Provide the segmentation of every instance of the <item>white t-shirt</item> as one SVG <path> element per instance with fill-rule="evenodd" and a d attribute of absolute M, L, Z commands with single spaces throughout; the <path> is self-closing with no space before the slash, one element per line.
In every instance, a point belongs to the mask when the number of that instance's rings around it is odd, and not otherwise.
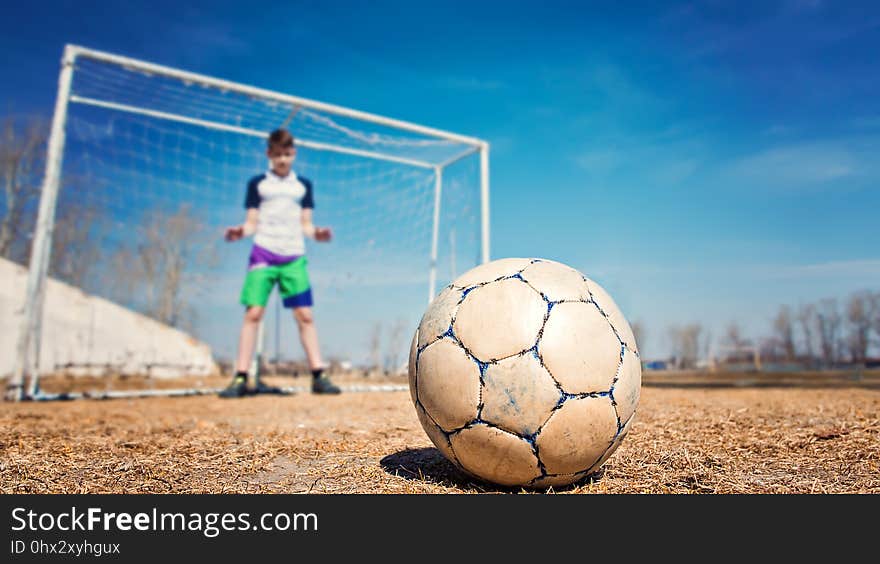
<path fill-rule="evenodd" d="M 270 170 L 253 178 L 248 182 L 245 209 L 256 208 L 260 211 L 253 243 L 275 254 L 286 256 L 306 254 L 301 222 L 302 208 L 314 208 L 312 184 L 307 178 L 298 177 L 292 170 L 286 177 L 281 177 Z"/>

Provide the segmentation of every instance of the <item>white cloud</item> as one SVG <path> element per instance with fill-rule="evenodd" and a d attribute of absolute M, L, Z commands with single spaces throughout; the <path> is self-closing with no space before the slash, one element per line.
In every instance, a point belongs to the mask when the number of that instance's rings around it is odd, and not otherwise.
<path fill-rule="evenodd" d="M 880 279 L 880 259 L 861 259 L 863 260 L 830 261 L 801 265 L 778 265 L 761 268 L 765 275 L 775 278 L 794 278 L 798 279 L 809 278 L 831 278 L 864 279 L 865 283 L 877 286 Z"/>
<path fill-rule="evenodd" d="M 735 277 L 743 280 L 770 279 L 794 279 L 803 281 L 824 279 L 847 280 L 851 281 L 864 280 L 866 285 L 878 286 L 880 279 L 880 258 L 867 258 L 869 259 L 837 260 L 804 264 L 754 263 L 750 264 L 732 263 L 708 265 L 704 264 L 678 264 L 674 263 L 662 264 L 641 263 L 633 264 L 595 265 L 593 272 L 620 278 L 633 278 L 670 276 L 686 278 L 700 277 L 708 279 Z"/>
<path fill-rule="evenodd" d="M 674 185 L 679 184 L 689 178 L 697 169 L 699 165 L 699 161 L 695 159 L 671 159 L 657 167 L 651 174 L 652 179 L 656 182 L 662 184 Z"/>
<path fill-rule="evenodd" d="M 851 121 L 852 126 L 857 129 L 880 129 L 880 115 L 874 115 L 870 116 L 863 116 L 855 118 Z"/>
<path fill-rule="evenodd" d="M 436 79 L 440 85 L 447 88 L 470 91 L 490 91 L 502 89 L 506 86 L 504 82 L 498 80 L 486 79 L 482 79 L 474 77 L 468 77 L 449 76 Z"/>
<path fill-rule="evenodd" d="M 594 89 L 604 97 L 605 103 L 609 106 L 629 110 L 656 111 L 661 109 L 666 105 L 663 100 L 653 93 L 649 88 L 643 87 L 634 80 L 624 67 L 610 63 L 596 65 L 589 69 L 581 80 L 588 91 Z"/>
<path fill-rule="evenodd" d="M 626 172 L 635 172 L 659 185 L 678 185 L 695 173 L 703 161 L 704 151 L 699 136 L 689 136 L 683 131 L 666 130 L 642 135 L 616 136 L 603 147 L 588 148 L 569 157 L 577 166 L 591 174 L 598 175 L 606 175 Z"/>
<path fill-rule="evenodd" d="M 575 162 L 581 167 L 586 170 L 595 173 L 605 173 L 610 172 L 617 168 L 624 160 L 624 156 L 620 151 L 612 149 L 605 149 L 601 150 L 588 151 L 574 157 Z"/>
<path fill-rule="evenodd" d="M 807 184 L 822 183 L 856 175 L 861 172 L 859 160 L 851 150 L 842 144 L 830 143 L 812 143 L 775 147 L 747 156 L 736 161 L 729 167 L 727 172 L 742 180 L 765 183 L 798 184 Z"/>
<path fill-rule="evenodd" d="M 775 124 L 764 129 L 761 133 L 768 136 L 783 136 L 790 135 L 796 133 L 797 129 L 793 127 L 788 125 L 779 124 Z"/>

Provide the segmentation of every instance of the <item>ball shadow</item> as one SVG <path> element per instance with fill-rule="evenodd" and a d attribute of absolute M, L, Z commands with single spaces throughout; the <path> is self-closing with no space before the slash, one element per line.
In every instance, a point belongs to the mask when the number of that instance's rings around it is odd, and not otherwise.
<path fill-rule="evenodd" d="M 525 491 L 533 493 L 560 492 L 571 490 L 588 483 L 601 480 L 604 468 L 568 486 L 549 488 L 528 488 L 503 486 L 479 480 L 463 472 L 446 458 L 437 448 L 428 448 L 408 448 L 386 456 L 379 461 L 384 471 L 392 475 L 413 481 L 460 488 L 465 490 L 478 492 L 517 493 Z"/>
<path fill-rule="evenodd" d="M 380 460 L 380 464 L 384 471 L 392 475 L 409 480 L 466 488 L 479 487 L 483 485 L 460 470 L 447 459 L 443 455 L 438 449 L 430 447 L 428 448 L 408 448 L 386 456 Z"/>

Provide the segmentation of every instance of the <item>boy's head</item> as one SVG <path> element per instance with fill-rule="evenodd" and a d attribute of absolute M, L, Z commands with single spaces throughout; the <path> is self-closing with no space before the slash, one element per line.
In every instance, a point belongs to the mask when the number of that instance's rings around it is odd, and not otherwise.
<path fill-rule="evenodd" d="M 271 132 L 267 140 L 267 155 L 270 159 L 272 171 L 281 176 L 285 176 L 289 173 L 296 154 L 295 142 L 293 137 L 289 131 L 285 129 L 277 129 Z"/>

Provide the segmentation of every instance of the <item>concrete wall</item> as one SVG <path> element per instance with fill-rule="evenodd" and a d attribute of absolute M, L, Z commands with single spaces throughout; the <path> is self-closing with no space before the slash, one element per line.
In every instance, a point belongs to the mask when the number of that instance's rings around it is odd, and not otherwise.
<path fill-rule="evenodd" d="M 210 375 L 219 372 L 209 346 L 185 333 L 104 299 L 86 294 L 77 288 L 50 278 L 48 282 L 44 311 L 40 360 L 40 373 L 64 372 L 79 375 L 97 375 L 113 373 L 159 377 L 174 377 L 186 375 Z M 23 315 L 28 272 L 24 267 L 0 258 L 0 370 L 0 376 L 6 377 L 13 372 L 19 334 Z"/>

